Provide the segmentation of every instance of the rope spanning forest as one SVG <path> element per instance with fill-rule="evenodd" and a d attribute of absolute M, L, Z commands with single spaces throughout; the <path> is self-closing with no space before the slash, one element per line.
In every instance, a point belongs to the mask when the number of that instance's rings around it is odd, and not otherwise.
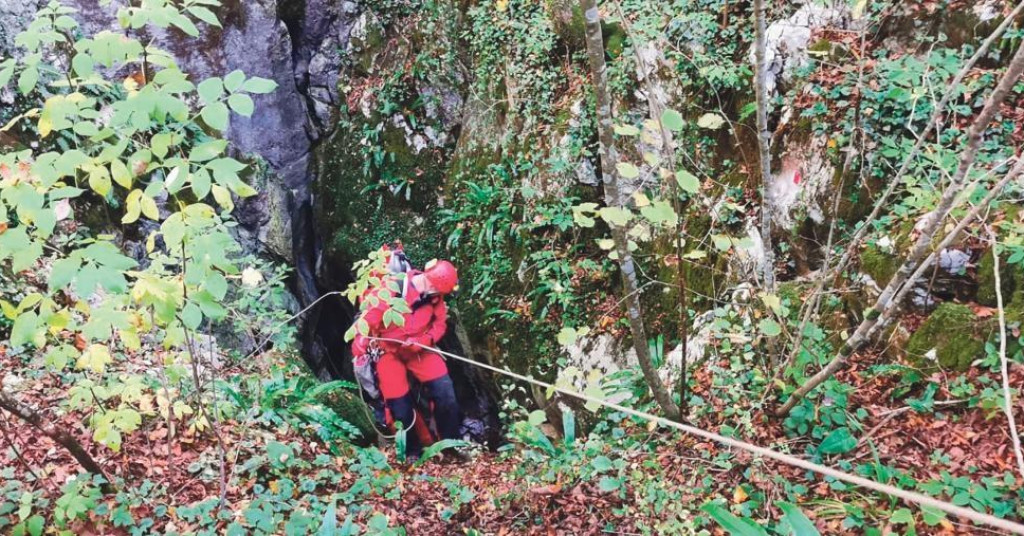
<path fill-rule="evenodd" d="M 578 534 L 807 535 L 1024 534 L 1024 334 L 1024 1 L 893 0 L 668 0 L 0 0 L 0 534 Z"/>

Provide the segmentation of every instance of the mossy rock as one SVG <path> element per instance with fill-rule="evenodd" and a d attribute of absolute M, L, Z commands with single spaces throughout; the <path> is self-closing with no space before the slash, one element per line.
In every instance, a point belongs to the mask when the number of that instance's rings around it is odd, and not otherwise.
<path fill-rule="evenodd" d="M 443 246 L 444 237 L 439 237 L 436 223 L 438 198 L 442 185 L 448 150 L 424 149 L 418 153 L 405 143 L 403 132 L 389 122 L 385 122 L 378 144 L 387 152 L 381 167 L 366 175 L 364 149 L 359 143 L 360 134 L 373 120 L 357 118 L 349 126 L 340 128 L 318 151 L 319 176 L 314 186 L 315 222 L 324 240 L 324 253 L 330 266 L 346 266 L 384 244 L 393 241 L 402 241 L 411 257 L 420 262 L 436 257 Z M 410 177 L 408 199 L 403 195 L 395 195 L 384 189 L 367 189 L 381 183 L 385 175 L 392 177 Z"/>
<path fill-rule="evenodd" d="M 997 306 L 997 300 L 994 271 L 994 255 L 990 248 L 979 260 L 977 267 L 977 276 L 978 288 L 976 300 L 979 304 L 992 307 Z M 1009 304 L 1016 287 L 1016 279 L 1014 270 L 1007 270 L 1002 265 L 1001 276 L 1001 288 L 1004 304 Z"/>
<path fill-rule="evenodd" d="M 896 273 L 900 266 L 900 262 L 898 258 L 893 255 L 884 252 L 874 245 L 870 245 L 860 254 L 860 270 L 870 276 L 880 286 L 886 285 Z"/>
<path fill-rule="evenodd" d="M 1012 294 L 1008 295 L 1004 294 L 1005 317 L 1007 325 L 1011 326 L 1015 324 L 1020 324 L 1024 323 L 1024 287 L 1018 287 Z"/>
<path fill-rule="evenodd" d="M 992 319 L 980 319 L 969 306 L 947 302 L 940 305 L 913 334 L 908 341 L 906 349 L 909 358 L 925 366 L 933 364 L 925 355 L 931 350 L 935 348 L 935 357 L 938 365 L 944 368 L 962 371 L 968 369 L 973 361 L 984 354 L 985 344 L 993 329 Z"/>

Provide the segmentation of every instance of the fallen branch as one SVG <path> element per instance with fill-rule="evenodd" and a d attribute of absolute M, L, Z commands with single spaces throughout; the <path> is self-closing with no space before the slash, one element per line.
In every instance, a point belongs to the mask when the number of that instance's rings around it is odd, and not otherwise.
<path fill-rule="evenodd" d="M 1014 415 L 1011 392 L 1009 386 L 1008 363 L 1006 345 L 1006 322 L 1001 283 L 1001 277 L 999 263 L 999 253 L 996 248 L 997 240 L 995 233 L 990 230 L 990 237 L 992 245 L 994 282 L 997 301 L 1000 345 L 999 352 L 1001 367 L 1002 385 L 1004 400 L 1004 408 L 1008 421 L 1011 438 L 1015 455 L 1022 478 L 1024 478 L 1024 457 Z"/>
<path fill-rule="evenodd" d="M 75 437 L 63 429 L 56 427 L 36 411 L 18 401 L 10 395 L 0 390 L 0 408 L 16 416 L 37 429 L 52 440 L 66 449 L 82 468 L 90 473 L 103 477 L 106 482 L 102 487 L 105 493 L 110 490 L 110 480 L 103 469 Z"/>

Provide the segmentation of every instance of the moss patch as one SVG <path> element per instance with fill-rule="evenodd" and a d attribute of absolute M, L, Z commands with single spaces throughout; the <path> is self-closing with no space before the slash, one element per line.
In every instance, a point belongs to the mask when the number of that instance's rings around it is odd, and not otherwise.
<path fill-rule="evenodd" d="M 885 253 L 875 246 L 872 245 L 867 247 L 861 254 L 860 259 L 860 267 L 861 271 L 869 275 L 879 286 L 883 286 L 888 283 L 898 270 L 900 265 L 899 259 L 892 255 Z"/>
<path fill-rule="evenodd" d="M 993 328 L 991 321 L 979 319 L 971 309 L 965 305 L 947 302 L 940 305 L 910 338 L 907 344 L 907 356 L 923 365 L 933 364 L 924 355 L 934 348 L 936 360 L 940 366 L 947 369 L 966 370 L 975 359 L 983 355 L 986 341 Z"/>
<path fill-rule="evenodd" d="M 992 307 L 997 306 L 997 298 L 995 285 L 994 266 L 994 255 L 990 249 L 980 259 L 977 266 L 977 274 L 978 288 L 976 301 L 980 304 Z M 1004 303 L 1009 304 L 1016 287 L 1016 279 L 1014 271 L 1002 269 L 1001 274 L 1001 287 Z"/>

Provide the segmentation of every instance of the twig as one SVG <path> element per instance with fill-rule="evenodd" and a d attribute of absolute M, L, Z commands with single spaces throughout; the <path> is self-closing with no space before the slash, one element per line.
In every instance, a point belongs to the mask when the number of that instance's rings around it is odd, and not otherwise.
<path fill-rule="evenodd" d="M 41 478 L 35 471 L 24 457 L 14 442 L 9 436 L 7 430 L 9 425 L 6 416 L 2 411 L 0 414 L 3 418 L 3 422 L 0 426 L 0 430 L 3 434 L 5 440 L 10 446 L 15 455 L 18 459 L 25 467 L 28 472 L 34 477 L 37 482 L 41 481 Z"/>
<path fill-rule="evenodd" d="M 1024 478 L 1024 457 L 1014 415 L 1011 392 L 1009 385 L 1008 363 L 1006 347 L 1006 323 L 1001 284 L 1001 277 L 999 263 L 999 253 L 997 249 L 997 238 L 993 230 L 989 229 L 992 251 L 994 262 L 993 266 L 994 282 L 997 301 L 1000 345 L 999 350 L 1004 400 L 1004 411 L 1007 417 L 1015 455 L 1022 478 Z"/>

